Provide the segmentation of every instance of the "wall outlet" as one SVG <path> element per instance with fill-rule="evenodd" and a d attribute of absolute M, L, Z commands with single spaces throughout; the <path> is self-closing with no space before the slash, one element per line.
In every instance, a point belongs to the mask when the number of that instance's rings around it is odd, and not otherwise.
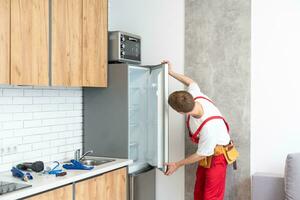
<path fill-rule="evenodd" d="M 5 146 L 0 148 L 0 156 L 9 155 L 17 153 L 17 146 L 15 145 L 11 145 L 13 146 Z"/>

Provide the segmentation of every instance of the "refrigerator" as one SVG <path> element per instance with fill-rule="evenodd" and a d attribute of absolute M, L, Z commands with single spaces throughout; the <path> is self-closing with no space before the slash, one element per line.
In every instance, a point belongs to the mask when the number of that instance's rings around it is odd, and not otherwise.
<path fill-rule="evenodd" d="M 93 156 L 102 156 L 122 158 L 127 158 L 133 160 L 133 164 L 128 167 L 129 181 L 128 200 L 155 200 L 155 169 L 160 169 L 162 173 L 166 170 L 164 163 L 168 162 L 169 152 L 169 139 L 168 100 L 168 66 L 164 64 L 152 66 L 142 66 L 134 64 L 123 64 L 110 64 L 108 67 L 108 88 L 84 88 L 83 93 L 83 103 L 84 119 L 83 128 L 84 132 L 83 137 L 83 151 L 93 150 Z"/>

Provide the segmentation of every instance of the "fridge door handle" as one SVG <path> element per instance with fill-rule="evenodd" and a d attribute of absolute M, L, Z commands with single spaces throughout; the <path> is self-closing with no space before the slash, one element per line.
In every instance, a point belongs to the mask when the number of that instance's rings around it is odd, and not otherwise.
<path fill-rule="evenodd" d="M 169 116 L 168 93 L 169 93 L 168 90 L 169 90 L 168 85 L 168 65 L 166 64 L 164 64 L 164 81 L 165 79 L 164 88 L 164 142 L 164 161 L 163 161 L 164 163 L 162 171 L 165 172 L 167 171 L 167 166 L 164 166 L 166 165 L 164 164 L 169 162 Z"/>

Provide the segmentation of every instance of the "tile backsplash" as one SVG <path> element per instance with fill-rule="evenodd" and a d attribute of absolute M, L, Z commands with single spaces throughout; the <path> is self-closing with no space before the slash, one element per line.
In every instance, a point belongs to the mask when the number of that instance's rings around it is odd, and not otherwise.
<path fill-rule="evenodd" d="M 0 86 L 0 171 L 4 171 L 10 169 L 12 165 L 20 162 L 41 160 L 46 162 L 56 160 L 60 160 L 73 157 L 75 149 L 82 148 L 82 124 L 83 120 L 82 103 L 82 88 L 76 88 L 27 87 Z"/>

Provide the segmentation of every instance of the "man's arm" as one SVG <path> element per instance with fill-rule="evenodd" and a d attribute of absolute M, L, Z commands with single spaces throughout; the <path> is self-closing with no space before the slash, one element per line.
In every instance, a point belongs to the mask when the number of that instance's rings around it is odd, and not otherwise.
<path fill-rule="evenodd" d="M 166 175 L 171 175 L 179 168 L 185 165 L 192 164 L 196 162 L 198 162 L 206 157 L 207 156 L 203 156 L 196 154 L 198 153 L 195 153 L 186 158 L 180 161 L 172 163 L 168 163 L 164 164 L 168 167 L 166 174 L 165 172 Z"/>
<path fill-rule="evenodd" d="M 172 65 L 170 61 L 165 60 L 161 62 L 163 63 L 161 64 L 168 64 L 169 70 L 169 75 L 171 76 L 182 83 L 186 86 L 188 86 L 195 81 L 192 80 L 192 79 L 184 75 L 177 73 L 174 71 L 173 72 L 173 68 Z"/>

